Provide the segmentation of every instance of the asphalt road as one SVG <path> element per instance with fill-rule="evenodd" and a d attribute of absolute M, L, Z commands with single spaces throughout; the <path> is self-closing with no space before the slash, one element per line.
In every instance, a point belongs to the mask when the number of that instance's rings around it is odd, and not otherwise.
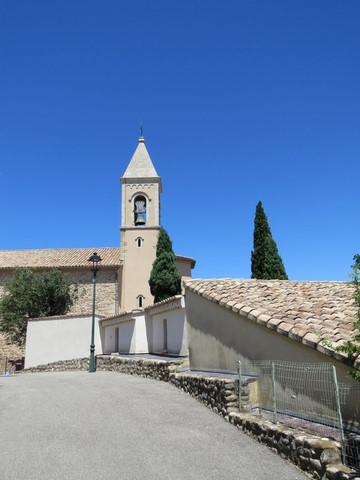
<path fill-rule="evenodd" d="M 244 434 L 199 403 L 169 384 L 111 372 L 68 372 L 64 373 L 41 373 L 0 377 L 0 480 L 163 480 L 205 480 L 252 479 L 301 480 L 307 477 L 267 448 Z"/>

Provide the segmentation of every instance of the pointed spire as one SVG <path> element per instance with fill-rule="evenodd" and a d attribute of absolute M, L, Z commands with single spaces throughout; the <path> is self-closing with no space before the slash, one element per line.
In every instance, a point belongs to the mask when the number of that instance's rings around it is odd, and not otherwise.
<path fill-rule="evenodd" d="M 122 178 L 151 178 L 158 177 L 157 173 L 146 148 L 144 139 L 143 134 L 143 128 L 141 123 L 140 130 L 140 136 L 138 140 L 139 141 L 138 145 L 128 166 Z"/>

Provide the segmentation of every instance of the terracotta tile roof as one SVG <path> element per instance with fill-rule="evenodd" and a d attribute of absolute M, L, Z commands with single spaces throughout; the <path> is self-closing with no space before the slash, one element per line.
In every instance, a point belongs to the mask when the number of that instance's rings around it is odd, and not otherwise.
<path fill-rule="evenodd" d="M 89 267 L 88 259 L 95 251 L 102 257 L 102 267 L 115 267 L 120 265 L 120 248 L 101 248 L 78 248 L 56 249 L 28 250 L 0 250 L 0 269 L 12 269 L 16 267 L 45 268 L 74 268 Z"/>
<path fill-rule="evenodd" d="M 13 359 L 23 357 L 24 353 L 22 349 L 16 345 L 10 343 L 7 339 L 5 335 L 0 333 L 0 358 L 3 357 L 7 357 Z"/>
<path fill-rule="evenodd" d="M 191 280 L 186 283 L 186 288 L 214 302 L 273 330 L 292 339 L 333 357 L 338 360 L 347 362 L 346 355 L 339 352 L 334 352 L 334 348 L 351 339 L 354 333 L 353 324 L 356 320 L 356 310 L 353 298 L 354 288 L 350 283 L 342 282 L 305 282 L 270 280 L 245 280 L 216 279 L 212 280 Z M 354 364 L 359 369 L 360 356 Z"/>

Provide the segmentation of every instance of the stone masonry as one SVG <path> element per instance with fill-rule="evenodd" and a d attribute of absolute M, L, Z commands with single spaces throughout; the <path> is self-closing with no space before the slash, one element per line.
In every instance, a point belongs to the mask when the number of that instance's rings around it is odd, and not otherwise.
<path fill-rule="evenodd" d="M 117 279 L 118 273 L 117 269 L 102 269 L 98 274 L 96 289 L 96 310 L 99 315 L 110 316 L 117 314 L 118 304 L 118 286 Z M 89 269 L 64 270 L 65 273 L 69 274 L 73 281 L 73 283 L 78 285 L 78 290 L 79 296 L 78 300 L 74 305 L 69 313 L 77 314 L 84 313 L 90 313 L 92 309 L 93 289 L 92 274 Z M 5 292 L 4 284 L 12 278 L 12 272 L 2 272 L 0 276 L 0 298 Z"/>

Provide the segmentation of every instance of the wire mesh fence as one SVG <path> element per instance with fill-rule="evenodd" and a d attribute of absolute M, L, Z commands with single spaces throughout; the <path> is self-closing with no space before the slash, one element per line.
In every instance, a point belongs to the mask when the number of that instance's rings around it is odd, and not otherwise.
<path fill-rule="evenodd" d="M 335 367 L 328 363 L 307 363 L 280 361 L 263 361 L 239 361 L 240 388 L 239 401 L 239 408 L 250 412 L 274 423 L 281 423 L 291 427 L 307 431 L 312 434 L 330 438 L 341 442 L 344 463 L 355 468 L 360 468 L 360 433 L 359 426 L 347 416 L 344 424 L 342 411 L 348 412 L 353 410 L 353 406 L 359 403 L 360 386 L 338 384 Z"/>

